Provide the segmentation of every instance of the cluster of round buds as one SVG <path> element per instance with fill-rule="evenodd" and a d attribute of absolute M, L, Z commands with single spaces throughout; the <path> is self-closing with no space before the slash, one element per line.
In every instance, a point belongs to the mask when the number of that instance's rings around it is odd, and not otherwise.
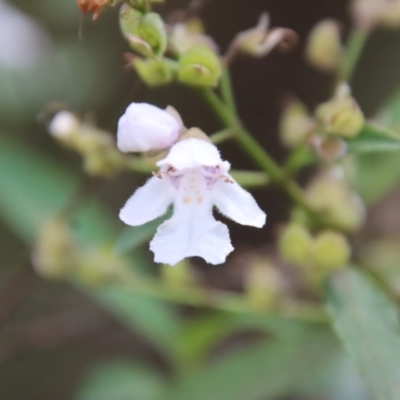
<path fill-rule="evenodd" d="M 364 125 L 365 119 L 363 114 L 357 102 L 351 94 L 350 87 L 346 84 L 340 84 L 337 88 L 333 98 L 317 106 L 314 115 L 310 115 L 304 104 L 297 100 L 290 101 L 286 106 L 280 118 L 280 134 L 282 142 L 286 147 L 293 148 L 302 145 L 307 145 L 313 149 L 322 159 L 329 162 L 337 159 L 345 155 L 348 149 L 347 140 L 352 139 L 360 134 Z"/>
<path fill-rule="evenodd" d="M 322 282 L 333 271 L 346 267 L 350 261 L 351 249 L 347 239 L 344 234 L 331 230 L 325 230 L 313 236 L 306 226 L 295 222 L 291 222 L 281 232 L 278 243 L 281 256 L 284 260 L 292 264 L 301 268 L 305 274 L 306 280 L 313 286 L 319 287 Z"/>
<path fill-rule="evenodd" d="M 48 125 L 48 130 L 51 136 L 52 136 L 66 147 L 76 151 L 83 157 L 85 170 L 88 174 L 96 176 L 109 176 L 126 167 L 128 161 L 116 148 L 114 138 L 107 132 L 103 131 L 92 125 L 82 121 L 73 113 L 69 111 L 63 110 L 56 113 Z"/>

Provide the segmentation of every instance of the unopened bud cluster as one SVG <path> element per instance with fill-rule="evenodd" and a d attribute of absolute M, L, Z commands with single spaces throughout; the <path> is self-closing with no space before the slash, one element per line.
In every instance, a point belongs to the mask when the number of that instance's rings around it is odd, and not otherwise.
<path fill-rule="evenodd" d="M 309 114 L 305 106 L 298 100 L 288 103 L 281 116 L 280 123 L 280 134 L 282 142 L 286 147 L 293 148 L 302 145 L 307 145 L 314 149 L 321 158 L 328 161 L 334 160 L 346 154 L 347 150 L 347 140 L 353 139 L 359 135 L 365 123 L 365 118 L 355 99 L 351 95 L 349 86 L 345 83 L 338 86 L 333 98 L 321 104 L 317 107 L 313 116 Z"/>
<path fill-rule="evenodd" d="M 360 229 L 365 219 L 365 207 L 361 199 L 357 193 L 353 191 L 349 184 L 345 179 L 343 171 L 341 167 L 338 166 L 333 169 L 322 173 L 313 179 L 307 187 L 305 193 L 309 204 L 327 218 L 334 222 L 347 232 L 353 232 Z"/>
<path fill-rule="evenodd" d="M 98 285 L 122 278 L 126 267 L 126 261 L 115 254 L 110 247 L 91 249 L 83 249 L 75 239 L 71 226 L 66 217 L 61 215 L 52 217 L 40 227 L 37 241 L 32 254 L 32 260 L 34 267 L 39 274 L 47 278 L 56 279 L 65 279 L 72 278 L 84 282 L 89 285 Z"/>
<path fill-rule="evenodd" d="M 115 141 L 109 133 L 101 130 L 80 120 L 76 115 L 68 111 L 58 111 L 48 125 L 48 130 L 51 135 L 65 146 L 78 152 L 83 158 L 85 171 L 90 175 L 99 176 L 109 176 L 122 169 L 126 168 L 129 163 L 129 159 L 118 151 L 115 145 Z"/>
<path fill-rule="evenodd" d="M 283 259 L 292 264 L 301 268 L 305 273 L 307 280 L 314 283 L 319 283 L 329 275 L 332 271 L 346 267 L 350 261 L 351 249 L 346 237 L 341 233 L 331 230 L 325 230 L 314 236 L 310 232 L 304 225 L 292 222 L 283 229 L 279 238 L 279 250 Z"/>
<path fill-rule="evenodd" d="M 121 30 L 131 47 L 140 56 L 132 56 L 130 63 L 142 80 L 149 86 L 158 86 L 168 84 L 175 80 L 188 85 L 202 87 L 216 87 L 219 81 L 222 69 L 216 46 L 211 38 L 205 35 L 200 21 L 196 19 L 176 24 L 171 27 L 166 25 L 160 15 L 151 10 L 151 1 L 138 1 L 134 2 L 127 2 L 122 5 L 120 13 L 120 24 Z"/>
<path fill-rule="evenodd" d="M 257 256 L 251 258 L 246 264 L 249 270 L 246 278 L 245 287 L 246 298 L 251 307 L 255 309 L 264 310 L 272 309 L 279 301 L 282 297 L 285 290 L 285 283 L 282 276 L 277 268 L 273 264 L 271 260 L 266 257 Z"/>

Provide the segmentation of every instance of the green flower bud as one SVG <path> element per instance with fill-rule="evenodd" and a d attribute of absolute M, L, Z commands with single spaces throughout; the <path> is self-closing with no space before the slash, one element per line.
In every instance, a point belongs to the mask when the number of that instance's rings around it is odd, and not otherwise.
<path fill-rule="evenodd" d="M 312 132 L 315 127 L 314 121 L 309 116 L 305 105 L 299 101 L 291 101 L 285 109 L 280 118 L 279 130 L 282 142 L 287 148 L 293 148 L 305 142 L 310 133 Z"/>
<path fill-rule="evenodd" d="M 44 223 L 40 229 L 38 239 L 34 249 L 32 258 L 34 267 L 38 273 L 48 278 L 57 279 L 63 279 L 70 275 L 74 270 L 79 260 L 79 249 L 73 238 L 72 233 L 67 221 L 61 217 L 55 217 Z"/>
<path fill-rule="evenodd" d="M 306 267 L 310 264 L 312 256 L 313 240 L 308 230 L 302 225 L 295 223 L 290 223 L 282 232 L 279 238 L 278 244 L 280 253 L 283 259 L 298 266 Z"/>
<path fill-rule="evenodd" d="M 85 126 L 81 133 L 75 137 L 74 145 L 74 149 L 80 153 L 84 160 L 84 169 L 89 175 L 98 176 L 110 176 L 118 170 L 124 163 L 123 155 L 116 150 L 114 139 L 108 133 L 92 127 Z"/>
<path fill-rule="evenodd" d="M 163 21 L 160 15 L 152 12 L 143 14 L 135 10 L 126 3 L 121 7 L 120 18 L 120 25 L 122 33 L 127 39 L 134 50 L 147 57 L 151 57 L 155 55 L 160 56 L 164 54 L 167 46 L 167 35 Z"/>
<path fill-rule="evenodd" d="M 309 63 L 319 69 L 325 71 L 332 71 L 338 68 L 339 66 L 342 54 L 342 47 L 340 39 L 340 28 L 338 23 L 333 20 L 323 20 L 316 25 L 311 32 L 308 38 L 306 50 L 306 58 Z"/>
<path fill-rule="evenodd" d="M 360 198 L 349 186 L 343 176 L 343 172 L 338 166 L 338 168 L 322 174 L 313 180 L 306 189 L 306 196 L 311 206 L 329 218 L 336 222 L 348 232 L 352 232 L 360 228 L 365 218 L 365 208 Z"/>
<path fill-rule="evenodd" d="M 365 119 L 363 114 L 354 98 L 350 94 L 350 88 L 346 85 L 341 85 L 338 90 L 334 98 L 318 106 L 315 114 L 316 118 L 320 123 L 325 132 L 329 133 L 329 134 L 341 136 L 345 138 L 354 138 L 359 134 L 364 124 Z"/>
<path fill-rule="evenodd" d="M 158 86 L 168 84 L 172 82 L 176 78 L 177 74 L 178 67 L 177 63 L 171 60 L 165 59 L 150 59 L 144 60 L 140 58 L 136 58 L 133 62 L 136 71 L 140 78 L 149 86 Z"/>
<path fill-rule="evenodd" d="M 98 286 L 117 281 L 123 278 L 127 265 L 125 260 L 115 254 L 108 246 L 100 248 L 97 248 L 90 251 L 84 256 L 76 272 L 76 277 L 87 285 Z"/>
<path fill-rule="evenodd" d="M 172 267 L 169 265 L 161 265 L 161 274 L 163 279 L 166 284 L 172 287 L 186 287 L 194 283 L 195 281 L 194 271 L 191 269 L 190 264 L 186 261 L 182 261 Z"/>
<path fill-rule="evenodd" d="M 263 310 L 272 308 L 277 302 L 284 289 L 284 285 L 282 277 L 278 271 L 268 259 L 258 259 L 251 266 L 248 275 L 247 274 L 245 287 L 247 300 L 254 309 Z"/>
<path fill-rule="evenodd" d="M 351 250 L 349 243 L 344 235 L 333 231 L 324 231 L 317 236 L 314 243 L 314 260 L 317 267 L 330 271 L 347 266 L 350 260 Z"/>
<path fill-rule="evenodd" d="M 220 60 L 216 54 L 209 48 L 204 46 L 199 46 L 191 49 L 183 55 L 181 57 L 179 61 L 178 81 L 192 86 L 209 87 L 216 87 L 221 76 L 222 70 Z"/>
<path fill-rule="evenodd" d="M 170 37 L 171 47 L 179 54 L 183 54 L 190 50 L 191 48 L 201 46 L 207 46 L 216 53 L 218 52 L 218 47 L 214 41 L 210 36 L 205 35 L 203 25 L 201 20 L 197 18 L 193 18 L 183 23 L 177 23 L 173 25 Z"/>

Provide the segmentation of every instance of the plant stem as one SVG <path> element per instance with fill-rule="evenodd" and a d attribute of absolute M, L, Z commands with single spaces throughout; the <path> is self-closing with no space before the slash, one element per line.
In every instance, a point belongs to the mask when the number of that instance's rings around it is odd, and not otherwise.
<path fill-rule="evenodd" d="M 233 91 L 231 81 L 229 69 L 226 66 L 223 70 L 220 83 L 221 93 L 222 98 L 225 104 L 231 113 L 235 115 L 237 114 Z"/>
<path fill-rule="evenodd" d="M 150 278 L 138 277 L 127 271 L 121 277 L 124 285 L 139 294 L 171 302 L 198 307 L 207 307 L 228 312 L 242 313 L 268 315 L 295 319 L 307 322 L 312 322 L 325 323 L 329 321 L 329 317 L 325 311 L 321 306 L 313 305 L 306 303 L 301 304 L 293 301 L 285 301 L 274 309 L 257 310 L 251 307 L 244 295 L 220 290 L 208 290 L 195 286 L 166 285 L 164 282 Z"/>
<path fill-rule="evenodd" d="M 123 163 L 123 167 L 129 170 L 136 172 L 147 174 L 151 173 L 156 168 L 155 164 L 152 160 L 143 158 L 133 157 L 126 157 Z"/>
<path fill-rule="evenodd" d="M 246 188 L 250 188 L 263 187 L 270 183 L 270 178 L 264 172 L 252 171 L 231 170 L 231 176 L 242 186 Z"/>
<path fill-rule="evenodd" d="M 232 129 L 228 128 L 217 132 L 210 136 L 210 140 L 215 144 L 219 144 L 234 137 L 235 135 L 235 131 Z"/>
<path fill-rule="evenodd" d="M 369 35 L 369 33 L 367 30 L 353 29 L 349 34 L 347 42 L 345 54 L 343 59 L 342 66 L 339 72 L 339 76 L 338 78 L 339 82 L 344 81 L 351 81 L 352 76 L 363 50 Z"/>

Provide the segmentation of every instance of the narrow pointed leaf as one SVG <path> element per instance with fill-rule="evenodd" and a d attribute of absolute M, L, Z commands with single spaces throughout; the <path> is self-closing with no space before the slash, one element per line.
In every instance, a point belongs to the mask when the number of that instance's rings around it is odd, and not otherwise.
<path fill-rule="evenodd" d="M 290 340 L 278 339 L 252 345 L 223 357 L 212 364 L 185 377 L 170 390 L 167 400 L 274 400 L 282 396 L 293 393 L 298 387 L 313 376 L 337 350 L 336 342 L 327 328 L 312 329 L 308 328 L 301 331 L 295 338 L 291 336 Z"/>
<path fill-rule="evenodd" d="M 327 294 L 328 308 L 332 316 L 336 332 L 355 363 L 368 388 L 377 400 L 400 400 L 400 326 L 397 308 L 371 278 L 360 271 L 353 269 L 348 269 L 333 276 L 328 287 Z"/>

